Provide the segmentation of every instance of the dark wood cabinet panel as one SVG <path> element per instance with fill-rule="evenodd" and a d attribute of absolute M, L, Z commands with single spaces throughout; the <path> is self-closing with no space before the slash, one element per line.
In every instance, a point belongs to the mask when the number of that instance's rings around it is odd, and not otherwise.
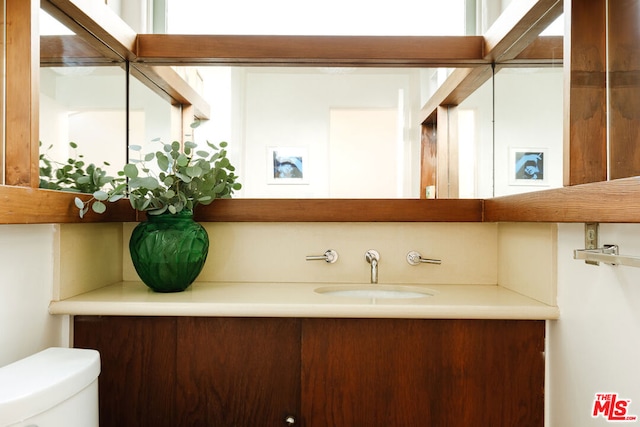
<path fill-rule="evenodd" d="M 74 347 L 89 348 L 100 350 L 101 370 L 99 381 L 100 426 L 175 427 L 174 421 L 177 409 L 175 403 L 176 318 L 154 317 L 122 317 L 76 316 L 74 320 Z"/>
<path fill-rule="evenodd" d="M 286 425 L 284 419 L 289 415 L 299 418 L 300 386 L 300 320 L 292 318 L 273 319 L 251 318 L 179 318 L 178 333 L 177 371 L 178 375 L 177 406 L 182 410 L 176 426 L 273 426 Z"/>
<path fill-rule="evenodd" d="M 305 416 L 306 426 L 359 425 L 370 427 L 400 425 L 467 426 L 543 426 L 544 410 L 544 322 L 519 321 L 365 319 L 310 319 L 305 321 L 303 329 L 302 374 L 302 412 Z"/>
<path fill-rule="evenodd" d="M 166 318 L 78 316 L 75 320 L 75 346 L 99 349 L 102 360 L 102 372 L 100 378 L 100 426 L 284 426 L 287 415 L 295 416 L 297 426 L 405 426 L 422 425 L 445 426 L 544 426 L 544 321 L 472 320 L 239 318 Z"/>

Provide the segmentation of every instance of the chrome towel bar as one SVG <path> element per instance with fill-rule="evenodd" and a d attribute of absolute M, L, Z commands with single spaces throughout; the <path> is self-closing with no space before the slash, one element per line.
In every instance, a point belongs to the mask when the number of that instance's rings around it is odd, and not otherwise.
<path fill-rule="evenodd" d="M 605 245 L 601 248 L 591 249 L 580 249 L 574 250 L 574 259 L 589 261 L 596 263 L 602 262 L 611 265 L 623 265 L 627 266 L 640 267 L 640 257 L 620 255 L 617 245 Z"/>

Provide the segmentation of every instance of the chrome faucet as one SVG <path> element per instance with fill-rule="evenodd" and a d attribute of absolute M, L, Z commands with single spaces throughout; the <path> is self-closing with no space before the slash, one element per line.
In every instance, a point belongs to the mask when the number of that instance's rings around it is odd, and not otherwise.
<path fill-rule="evenodd" d="M 378 265 L 380 258 L 379 253 L 375 250 L 368 250 L 365 254 L 365 259 L 371 266 L 371 276 L 370 280 L 372 284 L 378 284 Z"/>

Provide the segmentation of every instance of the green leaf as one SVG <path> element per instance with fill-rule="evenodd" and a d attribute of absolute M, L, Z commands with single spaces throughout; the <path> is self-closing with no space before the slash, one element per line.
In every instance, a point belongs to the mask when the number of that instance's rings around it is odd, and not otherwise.
<path fill-rule="evenodd" d="M 197 155 L 203 158 L 207 158 L 208 157 L 210 153 L 206 151 L 200 150 L 196 152 Z"/>
<path fill-rule="evenodd" d="M 156 155 L 157 159 L 157 163 L 160 169 L 166 172 L 169 168 L 169 160 L 166 155 L 160 152 L 157 152 Z"/>
<path fill-rule="evenodd" d="M 226 184 L 225 182 L 222 182 L 218 184 L 214 187 L 214 192 L 217 193 L 221 193 L 224 191 Z"/>
<path fill-rule="evenodd" d="M 186 183 L 190 183 L 192 180 L 192 178 L 187 175 L 186 175 L 179 173 L 174 174 L 181 180 Z"/>
<path fill-rule="evenodd" d="M 80 198 L 76 197 L 74 199 L 74 203 L 77 208 L 79 209 L 83 209 L 84 207 L 84 203 Z"/>
<path fill-rule="evenodd" d="M 177 163 L 179 167 L 184 167 L 188 165 L 189 163 L 189 159 L 186 155 L 182 154 L 180 154 L 176 160 Z"/>
<path fill-rule="evenodd" d="M 101 190 L 99 190 L 93 193 L 93 197 L 98 201 L 103 201 L 107 200 L 109 196 L 108 195 L 107 193 Z"/>
<path fill-rule="evenodd" d="M 197 148 L 197 144 L 193 142 L 189 141 L 187 141 L 184 143 L 184 147 L 187 148 L 192 149 Z"/>
<path fill-rule="evenodd" d="M 101 214 L 105 212 L 106 210 L 106 206 L 103 202 L 99 201 L 95 201 L 92 206 L 92 210 L 96 213 Z"/>
<path fill-rule="evenodd" d="M 141 151 L 142 147 L 139 145 L 129 145 L 129 149 L 132 151 Z"/>
<path fill-rule="evenodd" d="M 78 146 L 75 142 L 69 142 L 70 147 L 75 149 L 79 147 Z"/>
<path fill-rule="evenodd" d="M 154 159 L 155 157 L 155 153 L 149 153 L 145 155 L 144 161 L 148 162 Z"/>
<path fill-rule="evenodd" d="M 186 171 L 187 175 L 193 178 L 202 176 L 202 172 L 203 172 L 201 168 L 197 166 L 190 166 L 186 168 Z"/>
<path fill-rule="evenodd" d="M 114 194 L 107 200 L 110 202 L 115 202 L 125 197 L 124 196 L 123 194 Z"/>
<path fill-rule="evenodd" d="M 178 141 L 174 141 L 171 143 L 171 147 L 172 151 L 179 151 L 180 149 L 180 143 Z"/>
<path fill-rule="evenodd" d="M 151 210 L 148 210 L 147 213 L 151 215 L 159 215 L 167 211 L 167 206 L 165 205 L 160 208 Z"/>
<path fill-rule="evenodd" d="M 130 186 L 134 188 L 141 188 L 150 190 L 154 190 L 158 188 L 159 184 L 157 180 L 153 177 L 141 177 L 130 180 Z"/>
<path fill-rule="evenodd" d="M 130 163 L 125 165 L 123 169 L 126 177 L 131 179 L 137 177 L 139 172 L 138 173 L 138 169 L 135 164 Z"/>

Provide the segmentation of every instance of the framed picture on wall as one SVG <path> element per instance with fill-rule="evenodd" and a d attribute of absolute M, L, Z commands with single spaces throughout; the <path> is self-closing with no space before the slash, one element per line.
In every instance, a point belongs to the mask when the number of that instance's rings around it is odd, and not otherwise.
<path fill-rule="evenodd" d="M 529 148 L 513 147 L 509 149 L 509 185 L 523 185 L 548 186 L 548 178 L 546 172 L 545 167 L 548 162 L 548 153 L 546 148 Z"/>
<path fill-rule="evenodd" d="M 267 152 L 267 184 L 308 184 L 308 153 L 306 147 L 268 147 Z"/>

